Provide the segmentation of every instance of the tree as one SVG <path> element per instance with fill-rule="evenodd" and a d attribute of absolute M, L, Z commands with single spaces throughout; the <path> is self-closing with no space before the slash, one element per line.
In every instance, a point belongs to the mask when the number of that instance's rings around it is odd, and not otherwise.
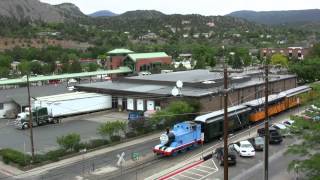
<path fill-rule="evenodd" d="M 120 133 L 124 133 L 126 129 L 127 125 L 125 122 L 121 121 L 116 121 L 112 122 L 107 122 L 103 124 L 101 124 L 98 128 L 98 132 L 103 136 L 110 138 L 115 135 L 120 135 Z"/>
<path fill-rule="evenodd" d="M 181 101 L 173 101 L 164 109 L 155 113 L 156 114 L 152 116 L 151 121 L 155 124 L 162 124 L 166 126 L 170 126 L 178 122 L 189 120 L 191 120 L 194 116 L 199 110 L 200 108 L 199 103 L 195 102 Z"/>
<path fill-rule="evenodd" d="M 30 71 L 34 74 L 42 74 L 43 72 L 42 66 L 39 62 L 35 61 L 34 61 L 30 63 Z"/>
<path fill-rule="evenodd" d="M 303 82 L 313 82 L 320 79 L 320 71 L 318 70 L 320 66 L 320 58 L 313 58 L 311 59 L 306 59 L 302 61 L 297 62 L 293 62 L 289 64 L 289 71 L 293 73 L 297 74 L 299 80 Z"/>
<path fill-rule="evenodd" d="M 82 72 L 82 68 L 80 62 L 77 60 L 73 60 L 73 62 L 69 65 L 69 69 L 68 72 L 71 73 L 78 73 Z"/>
<path fill-rule="evenodd" d="M 235 55 L 231 55 L 228 60 L 228 64 L 232 66 L 232 68 L 238 69 L 239 68 L 243 67 L 244 64 L 243 61 L 239 55 L 233 54 Z"/>
<path fill-rule="evenodd" d="M 18 68 L 22 75 L 25 75 L 29 73 L 30 71 L 30 62 L 26 61 L 27 60 L 22 60 L 20 64 L 19 63 Z"/>
<path fill-rule="evenodd" d="M 9 68 L 5 67 L 1 67 L 0 65 L 0 78 L 7 77 L 8 77 L 10 72 Z"/>
<path fill-rule="evenodd" d="M 284 67 L 288 67 L 288 58 L 285 56 L 281 54 L 277 53 L 277 54 L 272 55 L 271 60 L 271 64 L 276 65 L 280 64 L 280 65 Z"/>
<path fill-rule="evenodd" d="M 99 65 L 95 63 L 89 63 L 87 67 L 88 67 L 88 71 L 90 72 L 97 71 L 97 70 L 99 67 Z"/>
<path fill-rule="evenodd" d="M 320 123 L 316 121 L 309 120 L 305 120 L 300 117 L 292 117 L 295 121 L 294 125 L 290 128 L 293 135 L 303 141 L 299 143 L 289 146 L 287 153 L 292 154 L 299 155 L 299 157 L 304 157 L 292 161 L 289 165 L 288 169 L 293 170 L 297 172 L 303 172 L 304 175 L 308 177 L 308 179 L 315 180 L 319 179 L 320 175 L 320 154 L 319 150 L 320 146 Z"/>
<path fill-rule="evenodd" d="M 10 67 L 12 60 L 10 56 L 6 55 L 0 55 L 0 67 L 5 67 L 10 68 Z"/>
<path fill-rule="evenodd" d="M 70 133 L 70 134 L 63 136 L 57 137 L 57 142 L 61 148 L 62 148 L 67 151 L 70 150 L 70 151 L 74 151 L 77 146 L 79 146 L 81 139 L 80 140 L 80 135 L 75 133 Z"/>

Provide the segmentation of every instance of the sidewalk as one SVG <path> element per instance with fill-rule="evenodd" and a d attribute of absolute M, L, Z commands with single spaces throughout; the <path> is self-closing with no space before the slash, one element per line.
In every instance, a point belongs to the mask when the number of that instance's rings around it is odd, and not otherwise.
<path fill-rule="evenodd" d="M 70 165 L 83 160 L 83 156 L 82 154 L 66 159 L 64 159 L 60 161 L 52 163 L 39 167 L 27 171 L 23 171 L 14 167 L 6 165 L 1 162 L 0 163 L 0 173 L 2 173 L 6 175 L 20 179 L 32 176 L 39 174 L 45 173 L 45 172 L 56 168 L 60 168 L 65 166 Z M 137 144 L 139 144 L 156 139 L 160 137 L 160 133 L 156 133 L 148 136 L 136 139 L 113 146 L 98 150 L 86 153 L 85 156 L 86 158 L 90 158 L 110 152 L 120 149 L 124 148 Z"/>

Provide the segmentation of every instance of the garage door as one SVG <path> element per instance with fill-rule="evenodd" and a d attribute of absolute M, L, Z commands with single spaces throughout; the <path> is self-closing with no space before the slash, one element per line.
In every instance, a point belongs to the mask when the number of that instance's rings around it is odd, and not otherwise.
<path fill-rule="evenodd" d="M 152 110 L 156 110 L 154 109 L 155 107 L 155 102 L 153 101 L 148 100 L 147 103 L 147 109 L 148 111 Z"/>
<path fill-rule="evenodd" d="M 137 102 L 137 110 L 142 111 L 144 111 L 144 100 L 142 99 L 138 99 Z"/>
<path fill-rule="evenodd" d="M 134 110 L 134 100 L 133 99 L 129 99 L 128 97 L 127 102 L 127 109 L 130 110 Z"/>

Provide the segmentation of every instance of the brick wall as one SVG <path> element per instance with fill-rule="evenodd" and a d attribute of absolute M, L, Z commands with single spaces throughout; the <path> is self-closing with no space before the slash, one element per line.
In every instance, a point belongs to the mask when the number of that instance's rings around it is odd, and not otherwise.
<path fill-rule="evenodd" d="M 136 72 L 140 72 L 140 67 L 144 65 L 148 65 L 148 66 L 152 67 L 152 64 L 155 63 L 167 64 L 171 64 L 172 60 L 172 58 L 170 57 L 162 57 L 160 58 L 155 58 L 141 59 L 137 60 L 136 65 Z"/>
<path fill-rule="evenodd" d="M 110 59 L 108 66 L 107 64 L 108 69 L 116 69 L 120 67 L 120 65 L 121 67 L 125 58 L 125 56 L 111 56 Z"/>

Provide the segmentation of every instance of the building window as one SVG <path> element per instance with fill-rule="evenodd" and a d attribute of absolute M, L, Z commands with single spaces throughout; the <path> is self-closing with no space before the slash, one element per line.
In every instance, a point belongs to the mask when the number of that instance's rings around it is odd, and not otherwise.
<path fill-rule="evenodd" d="M 3 110 L 4 108 L 4 104 L 2 103 L 0 103 L 0 110 Z"/>

